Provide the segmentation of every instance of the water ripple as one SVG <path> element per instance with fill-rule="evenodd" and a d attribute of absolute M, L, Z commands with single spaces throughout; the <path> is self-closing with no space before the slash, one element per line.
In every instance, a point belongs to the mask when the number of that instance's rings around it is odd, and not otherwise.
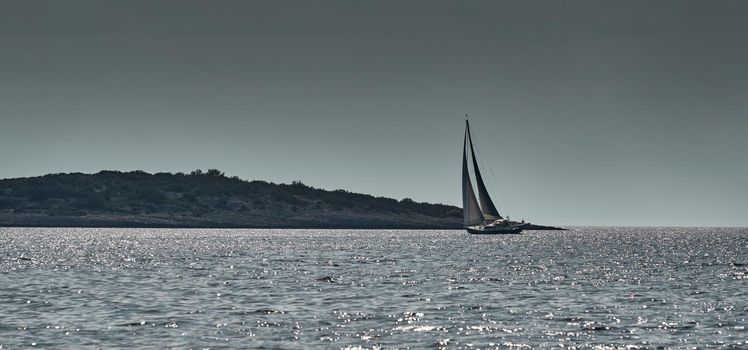
<path fill-rule="evenodd" d="M 748 291 L 747 229 L 730 228 L 578 228 L 563 232 L 532 232 L 507 236 L 470 236 L 461 231 L 247 230 L 82 229 L 0 228 L 0 348 L 154 347 L 315 348 L 367 349 L 382 348 L 574 348 L 578 349 L 717 348 L 748 348 Z"/>

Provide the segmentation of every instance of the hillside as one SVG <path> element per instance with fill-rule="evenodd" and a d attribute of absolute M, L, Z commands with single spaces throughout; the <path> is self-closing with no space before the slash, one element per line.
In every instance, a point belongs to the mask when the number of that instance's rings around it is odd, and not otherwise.
<path fill-rule="evenodd" d="M 409 199 L 397 200 L 340 190 L 330 191 L 311 187 L 298 182 L 290 184 L 277 184 L 260 181 L 247 181 L 234 177 L 227 177 L 215 168 L 204 172 L 197 170 L 189 174 L 104 171 L 94 174 L 52 174 L 38 177 L 7 179 L 0 180 L 0 226 L 161 227 L 328 228 L 461 228 L 462 211 L 457 207 L 439 204 L 418 203 Z"/>

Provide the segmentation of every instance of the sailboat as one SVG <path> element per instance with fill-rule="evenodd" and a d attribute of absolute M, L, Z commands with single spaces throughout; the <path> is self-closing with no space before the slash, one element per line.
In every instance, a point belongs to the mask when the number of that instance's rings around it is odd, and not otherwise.
<path fill-rule="evenodd" d="M 464 226 L 467 231 L 472 234 L 519 234 L 527 224 L 515 222 L 501 216 L 492 201 L 484 184 L 476 159 L 471 136 L 469 123 L 466 118 L 466 126 L 464 139 L 462 173 L 462 184 L 463 204 Z M 478 192 L 478 196 L 476 196 L 469 173 L 468 154 L 468 146 L 472 162 L 473 172 L 475 176 Z"/>

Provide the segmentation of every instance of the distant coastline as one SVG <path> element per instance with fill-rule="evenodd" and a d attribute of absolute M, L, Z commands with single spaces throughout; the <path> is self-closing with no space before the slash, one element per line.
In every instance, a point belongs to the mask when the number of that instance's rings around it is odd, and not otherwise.
<path fill-rule="evenodd" d="M 227 176 L 219 170 L 211 169 L 207 171 L 196 170 L 190 173 L 161 173 L 151 174 L 141 171 L 102 171 L 95 174 L 70 173 L 0 180 L 0 227 L 132 227 L 155 228 L 308 228 L 331 229 L 462 229 L 462 210 L 454 206 L 416 202 L 409 199 L 398 200 L 339 190 L 330 191 L 307 186 L 298 181 L 291 184 L 276 184 L 263 181 L 249 181 Z"/>

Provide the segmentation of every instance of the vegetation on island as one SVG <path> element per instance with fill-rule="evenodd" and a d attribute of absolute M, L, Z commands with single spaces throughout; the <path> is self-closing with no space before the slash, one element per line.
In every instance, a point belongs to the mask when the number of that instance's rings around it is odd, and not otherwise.
<path fill-rule="evenodd" d="M 203 171 L 198 169 L 189 173 L 149 173 L 142 171 L 104 171 L 94 174 L 70 173 L 0 180 L 0 226 L 66 226 L 169 227 L 346 228 L 460 228 L 462 216 L 461 208 L 440 204 L 420 203 L 407 198 L 399 201 L 394 199 L 338 190 L 331 191 L 308 186 L 298 181 L 288 184 L 276 184 L 259 180 L 249 181 L 227 176 L 216 168 Z"/>

